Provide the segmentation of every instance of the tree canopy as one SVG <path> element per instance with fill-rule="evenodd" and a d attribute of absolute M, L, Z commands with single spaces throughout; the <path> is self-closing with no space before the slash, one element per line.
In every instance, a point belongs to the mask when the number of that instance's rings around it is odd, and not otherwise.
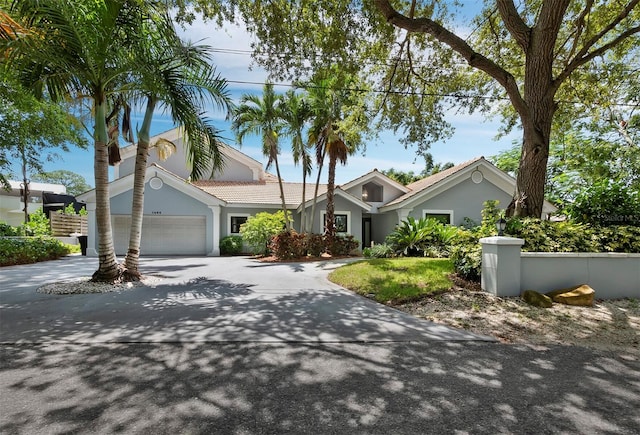
<path fill-rule="evenodd" d="M 255 2 L 247 0 L 220 2 L 205 0 L 179 0 L 182 11 L 201 12 L 208 18 L 224 19 L 234 16 L 243 20 L 257 39 L 253 47 L 255 60 L 275 77 L 299 78 L 330 63 L 338 64 L 343 70 L 367 76 L 376 90 L 379 125 L 393 129 L 403 135 L 406 143 L 416 143 L 424 153 L 433 141 L 445 139 L 451 130 L 446 108 L 456 106 L 502 116 L 506 129 L 522 128 L 523 140 L 513 210 L 520 215 L 541 215 L 548 155 L 554 121 L 576 119 L 584 104 L 597 105 L 599 96 L 579 83 L 606 78 L 602 83 L 635 75 L 629 65 L 639 54 L 640 11 L 639 0 L 629 0 L 621 2 L 553 0 L 537 1 L 487 0 L 480 9 L 475 3 L 426 1 L 398 2 L 375 0 L 355 3 L 345 0 L 316 0 Z M 618 72 L 608 78 L 602 70 Z"/>

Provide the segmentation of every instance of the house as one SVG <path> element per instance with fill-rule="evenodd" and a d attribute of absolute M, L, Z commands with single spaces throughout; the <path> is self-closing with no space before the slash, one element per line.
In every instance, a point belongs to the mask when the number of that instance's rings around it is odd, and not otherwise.
<path fill-rule="evenodd" d="M 0 186 L 0 221 L 5 222 L 13 226 L 18 226 L 24 223 L 24 213 L 23 182 L 9 180 L 10 190 L 6 190 Z M 46 183 L 31 182 L 28 184 L 29 190 L 29 200 L 27 209 L 29 214 L 33 213 L 43 208 L 43 193 L 62 194 L 66 194 L 66 189 L 65 185 Z"/>
<path fill-rule="evenodd" d="M 263 211 L 274 212 L 282 208 L 277 178 L 265 171 L 262 164 L 230 146 L 222 146 L 226 164 L 211 179 L 188 182 L 189 172 L 179 128 L 158 135 L 175 143 L 177 151 L 162 163 L 152 150 L 149 156 L 149 165 L 146 171 L 145 200 L 141 255 L 219 255 L 220 238 L 239 233 L 240 226 L 250 216 Z M 363 247 L 382 242 L 395 226 L 409 216 L 416 218 L 434 217 L 450 224 L 459 225 L 467 218 L 479 222 L 485 200 L 499 200 L 504 206 L 510 202 L 515 188 L 515 180 L 481 156 L 406 186 L 401 185 L 375 169 L 335 189 L 335 223 L 339 233 L 353 235 Z M 121 149 L 122 162 L 114 171 L 115 179 L 110 185 L 112 224 L 116 254 L 125 255 L 128 246 L 135 153 L 135 146 Z M 326 210 L 326 185 L 320 185 L 314 217 L 310 216 L 313 202 L 314 183 L 307 184 L 305 200 L 302 200 L 302 183 L 284 182 L 284 192 L 287 208 L 292 212 L 295 228 L 299 228 L 303 207 L 310 219 L 312 232 L 322 233 Z M 97 255 L 97 243 L 95 227 L 95 190 L 79 195 L 78 200 L 86 202 L 89 219 L 88 255 Z M 545 204 L 545 214 L 554 211 L 552 204 Z"/>

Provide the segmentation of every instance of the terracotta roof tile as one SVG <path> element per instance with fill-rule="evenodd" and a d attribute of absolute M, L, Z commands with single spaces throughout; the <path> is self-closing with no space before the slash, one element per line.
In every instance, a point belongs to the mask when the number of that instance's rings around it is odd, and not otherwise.
<path fill-rule="evenodd" d="M 281 205 L 279 183 L 271 181 L 249 182 L 223 182 L 208 180 L 203 180 L 192 183 L 196 186 L 208 193 L 230 204 L 238 204 Z M 300 204 L 302 196 L 302 183 L 295 183 L 283 182 L 283 189 L 287 205 L 296 207 Z M 307 183 L 305 195 L 307 200 L 312 200 L 315 186 L 313 183 Z M 326 185 L 320 185 L 318 195 L 323 195 L 326 191 Z"/>

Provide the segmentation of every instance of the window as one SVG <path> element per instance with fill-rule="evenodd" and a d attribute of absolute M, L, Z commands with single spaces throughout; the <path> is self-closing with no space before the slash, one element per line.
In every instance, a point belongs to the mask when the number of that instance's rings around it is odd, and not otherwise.
<path fill-rule="evenodd" d="M 436 219 L 444 224 L 453 224 L 453 210 L 423 210 L 423 216 L 426 218 L 432 218 Z"/>
<path fill-rule="evenodd" d="M 336 229 L 336 233 L 349 234 L 351 233 L 350 220 L 350 211 L 335 211 L 334 214 L 334 224 Z M 321 219 L 324 224 L 322 228 L 326 228 L 326 211 L 321 211 Z"/>
<path fill-rule="evenodd" d="M 375 183 L 370 182 L 362 186 L 362 200 L 369 202 L 383 202 L 383 187 Z"/>
<path fill-rule="evenodd" d="M 239 234 L 240 232 L 240 226 L 246 222 L 248 218 L 248 215 L 235 215 L 231 216 L 230 214 L 229 219 L 229 233 L 232 234 Z"/>

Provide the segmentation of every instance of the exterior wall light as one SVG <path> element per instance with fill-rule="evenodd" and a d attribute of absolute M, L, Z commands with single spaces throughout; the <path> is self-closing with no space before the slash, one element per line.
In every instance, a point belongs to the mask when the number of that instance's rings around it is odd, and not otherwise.
<path fill-rule="evenodd" d="M 499 217 L 501 218 L 496 222 L 496 226 L 498 230 L 498 236 L 502 236 L 504 235 L 504 231 L 506 227 L 507 222 L 506 221 L 503 217 Z"/>

